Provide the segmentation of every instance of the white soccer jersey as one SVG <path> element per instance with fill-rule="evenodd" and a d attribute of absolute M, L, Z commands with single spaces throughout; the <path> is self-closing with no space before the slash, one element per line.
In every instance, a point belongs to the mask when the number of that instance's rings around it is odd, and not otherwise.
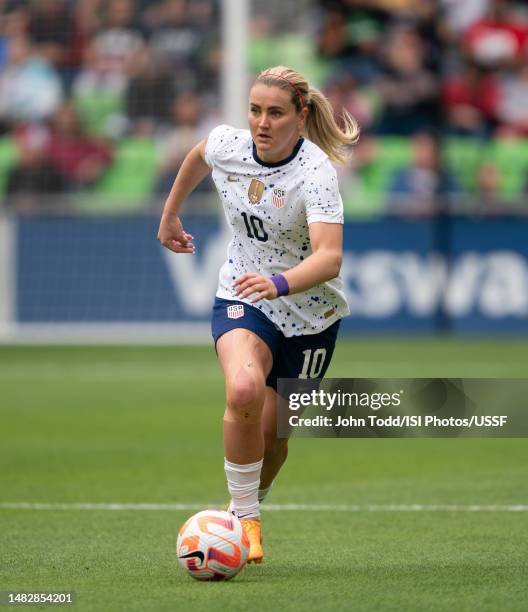
<path fill-rule="evenodd" d="M 339 193 L 336 173 L 327 156 L 316 144 L 302 138 L 288 159 L 275 163 L 267 163 L 259 159 L 249 131 L 222 125 L 213 129 L 208 138 L 205 153 L 229 224 L 233 231 L 233 237 L 229 244 L 227 258 L 220 271 L 217 296 L 227 300 L 238 300 L 249 304 L 251 296 L 241 300 L 235 294 L 231 283 L 244 273 L 258 273 L 265 276 L 280 274 L 294 267 L 311 254 L 308 226 L 313 222 L 343 223 L 343 204 Z M 303 292 L 270 300 L 262 300 L 252 305 L 261 310 L 287 337 L 319 333 L 349 312 L 341 278 L 337 277 Z"/>

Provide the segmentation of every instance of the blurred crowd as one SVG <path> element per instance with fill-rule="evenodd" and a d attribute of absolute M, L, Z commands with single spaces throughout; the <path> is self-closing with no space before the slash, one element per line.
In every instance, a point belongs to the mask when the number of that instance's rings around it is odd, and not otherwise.
<path fill-rule="evenodd" d="M 513 209 L 523 211 L 528 193 L 528 2 L 507 0 L 299 0 L 299 11 L 292 11 L 293 4 L 268 1 L 268 13 L 260 8 L 251 17 L 250 60 L 252 74 L 275 62 L 298 68 L 326 92 L 337 112 L 344 107 L 358 119 L 363 133 L 349 165 L 340 170 L 346 212 L 350 215 L 385 211 L 416 215 L 451 209 L 498 213 Z M 36 205 L 34 195 L 88 193 L 109 203 L 123 195 L 147 208 L 167 192 L 187 151 L 219 121 L 219 86 L 221 55 L 219 0 L 0 0 L 0 198 L 9 206 Z M 204 193 L 212 190 L 208 180 L 200 187 Z"/>
<path fill-rule="evenodd" d="M 163 192 L 171 182 L 186 152 L 213 124 L 217 107 L 219 66 L 218 7 L 213 0 L 38 0 L 31 1 L 0 0 L 0 167 L 2 163 L 2 139 L 4 147 L 4 188 L 7 204 L 28 202 L 27 194 L 56 194 L 92 190 L 119 196 L 120 186 L 126 187 L 127 180 L 138 181 L 129 173 L 135 169 L 126 159 L 139 155 L 139 172 L 149 175 L 141 186 L 144 191 Z M 137 197 L 148 203 L 148 193 L 137 193 Z M 151 154 L 145 155 L 146 146 L 152 147 Z"/>
<path fill-rule="evenodd" d="M 319 0 L 321 26 L 318 33 L 318 51 L 331 65 L 324 85 L 336 108 L 343 106 L 359 119 L 363 135 L 354 160 L 357 188 L 367 193 L 376 179 L 385 185 L 389 195 L 378 203 L 386 209 L 412 213 L 426 213 L 446 204 L 461 210 L 478 207 L 482 212 L 497 213 L 512 205 L 521 210 L 528 190 L 528 100 L 528 2 L 507 0 Z M 384 152 L 385 147 L 399 150 L 400 161 L 396 164 Z M 386 168 L 386 176 L 372 170 L 379 163 Z"/>

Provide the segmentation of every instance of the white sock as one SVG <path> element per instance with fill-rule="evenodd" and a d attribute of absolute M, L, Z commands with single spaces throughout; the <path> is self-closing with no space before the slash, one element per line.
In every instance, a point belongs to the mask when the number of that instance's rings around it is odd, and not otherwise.
<path fill-rule="evenodd" d="M 268 488 L 260 488 L 258 491 L 258 500 L 260 504 L 265 499 L 273 485 L 273 481 Z"/>
<path fill-rule="evenodd" d="M 236 464 L 224 459 L 224 465 L 229 492 L 231 496 L 236 514 L 240 518 L 260 518 L 258 491 L 263 460 L 258 461 L 250 464 Z"/>

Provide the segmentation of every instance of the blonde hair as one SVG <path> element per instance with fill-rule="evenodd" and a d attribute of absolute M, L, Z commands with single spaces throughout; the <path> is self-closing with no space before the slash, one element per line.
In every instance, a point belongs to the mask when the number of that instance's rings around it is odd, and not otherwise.
<path fill-rule="evenodd" d="M 320 90 L 310 85 L 304 77 L 295 70 L 282 66 L 275 66 L 262 71 L 257 77 L 256 82 L 271 86 L 275 86 L 291 93 L 291 100 L 299 114 L 306 105 L 308 112 L 305 131 L 307 138 L 319 146 L 328 156 L 331 161 L 343 164 L 348 161 L 349 155 L 345 147 L 356 144 L 359 138 L 360 128 L 355 118 L 343 108 L 342 112 L 343 128 L 338 125 L 335 119 L 333 109 L 328 99 Z"/>

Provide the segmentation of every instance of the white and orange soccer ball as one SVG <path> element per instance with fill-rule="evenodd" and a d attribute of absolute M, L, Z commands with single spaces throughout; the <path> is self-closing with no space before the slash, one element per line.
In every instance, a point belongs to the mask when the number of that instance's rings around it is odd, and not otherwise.
<path fill-rule="evenodd" d="M 228 512 L 215 510 L 205 510 L 190 517 L 181 528 L 178 535 L 176 547 L 179 563 L 194 579 L 208 581 L 230 579 L 242 570 L 246 563 L 249 552 L 249 540 L 240 520 Z"/>

